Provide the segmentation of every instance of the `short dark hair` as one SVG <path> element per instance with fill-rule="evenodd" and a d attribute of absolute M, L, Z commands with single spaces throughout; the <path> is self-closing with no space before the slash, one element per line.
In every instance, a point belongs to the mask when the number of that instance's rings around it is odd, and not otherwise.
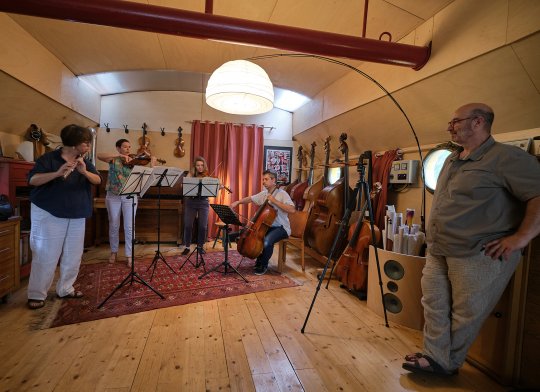
<path fill-rule="evenodd" d="M 62 142 L 64 146 L 73 147 L 85 142 L 92 142 L 92 134 L 89 128 L 88 128 L 73 124 L 71 124 L 66 126 L 62 129 L 60 134 Z"/>
<path fill-rule="evenodd" d="M 494 114 L 493 112 L 480 109 L 476 109 L 472 110 L 471 115 L 472 116 L 483 117 L 488 126 L 490 129 L 492 125 L 494 120 Z"/>
<path fill-rule="evenodd" d="M 277 176 L 276 172 L 275 172 L 271 170 L 266 170 L 263 172 L 263 176 L 265 175 L 269 175 L 271 177 L 275 180 L 277 180 Z"/>
<path fill-rule="evenodd" d="M 129 140 L 123 138 L 118 140 L 117 140 L 115 144 L 117 148 L 120 148 L 121 147 L 123 143 L 128 142 L 129 144 Z"/>

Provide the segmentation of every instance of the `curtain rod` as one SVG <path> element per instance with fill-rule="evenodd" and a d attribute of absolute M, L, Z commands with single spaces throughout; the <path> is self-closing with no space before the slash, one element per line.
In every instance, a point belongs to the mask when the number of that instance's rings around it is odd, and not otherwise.
<path fill-rule="evenodd" d="M 271 126 L 258 125 L 265 129 L 268 129 L 272 130 L 276 128 L 272 126 Z M 205 122 L 212 122 L 216 123 L 216 122 L 220 124 L 225 124 L 226 122 L 217 121 L 213 121 L 205 120 Z M 234 125 L 246 125 L 248 124 L 238 123 L 231 123 Z M 188 123 L 192 123 L 195 121 L 185 121 Z"/>

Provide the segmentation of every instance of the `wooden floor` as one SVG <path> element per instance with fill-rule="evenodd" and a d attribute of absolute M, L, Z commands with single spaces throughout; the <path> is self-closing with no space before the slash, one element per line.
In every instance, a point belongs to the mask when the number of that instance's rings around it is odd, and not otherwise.
<path fill-rule="evenodd" d="M 37 312 L 26 308 L 26 284 L 9 299 L 8 304 L 0 304 L 0 391 L 257 391 L 484 391 L 495 392 L 507 390 L 468 364 L 462 368 L 459 375 L 451 378 L 425 377 L 410 374 L 400 367 L 405 353 L 420 351 L 422 333 L 391 324 L 389 329 L 385 327 L 382 319 L 368 309 L 366 304 L 339 288 L 337 282 L 332 282 L 329 290 L 321 287 L 304 335 L 300 332 L 318 283 L 316 275 L 319 264 L 307 256 L 305 274 L 298 268 L 298 254 L 290 250 L 284 273 L 304 284 L 300 286 L 162 309 L 136 314 L 44 330 L 33 330 L 31 326 Z M 85 252 L 84 263 L 107 261 L 108 244 Z M 136 246 L 137 255 L 154 255 L 155 244 Z M 180 252 L 178 248 L 162 245 L 161 250 L 166 256 Z"/>

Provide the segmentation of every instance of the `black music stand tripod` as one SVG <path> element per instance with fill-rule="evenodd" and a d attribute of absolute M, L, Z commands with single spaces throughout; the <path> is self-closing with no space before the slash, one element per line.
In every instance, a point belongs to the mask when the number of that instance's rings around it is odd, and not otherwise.
<path fill-rule="evenodd" d="M 207 177 L 202 178 L 190 177 L 183 178 L 183 194 L 184 198 L 189 197 L 216 197 L 219 185 L 219 181 L 217 178 Z M 203 255 L 203 248 L 197 245 L 195 249 L 191 252 L 179 269 L 180 271 L 188 261 L 194 268 L 198 268 L 202 265 L 206 274 L 205 261 Z M 191 259 L 195 253 L 195 264 Z M 193 222 L 187 223 L 192 224 Z"/>
<path fill-rule="evenodd" d="M 373 211 L 370 196 L 369 186 L 365 180 L 365 167 L 363 160 L 366 154 L 371 154 L 371 152 L 367 152 L 359 157 L 357 168 L 359 174 L 359 178 L 354 189 L 353 196 L 347 204 L 345 212 L 339 224 L 339 230 L 334 240 L 324 268 L 319 277 L 319 281 L 309 309 L 300 333 L 304 333 L 305 329 L 316 299 L 325 277 L 325 275 L 337 246 L 339 240 L 347 225 L 353 210 L 355 209 L 357 197 L 361 194 L 364 198 L 366 207 L 368 208 L 370 225 L 372 236 L 372 244 L 374 248 L 381 294 L 382 304 L 384 312 L 385 323 L 386 327 L 389 327 L 387 316 L 386 307 L 384 303 L 384 294 L 382 284 L 382 280 L 374 228 Z M 358 224 L 361 225 L 364 217 L 365 208 L 362 213 L 358 218 Z M 334 261 L 331 272 L 335 265 Z M 326 287 L 328 290 L 328 283 Z M 330 274 L 329 281 L 331 276 Z"/>
<path fill-rule="evenodd" d="M 225 275 L 229 273 L 233 272 L 240 276 L 248 284 L 248 280 L 234 267 L 229 263 L 228 259 L 229 237 L 229 225 L 234 225 L 243 226 L 241 222 L 238 219 L 236 214 L 229 206 L 225 205 L 215 204 L 211 204 L 212 209 L 214 210 L 220 219 L 225 225 L 224 230 L 225 230 L 223 246 L 224 248 L 224 261 L 212 269 L 197 278 L 201 279 L 207 275 L 212 272 L 221 272 Z M 223 272 L 218 270 L 223 266 Z"/>
<path fill-rule="evenodd" d="M 102 307 L 114 294 L 117 291 L 128 283 L 131 285 L 135 282 L 142 284 L 147 287 L 163 299 L 166 299 L 163 295 L 146 282 L 135 270 L 135 261 L 134 257 L 135 253 L 135 204 L 135 196 L 140 195 L 143 184 L 147 181 L 150 174 L 144 171 L 137 171 L 133 169 L 124 187 L 120 193 L 120 195 L 124 195 L 132 200 L 132 244 L 131 267 L 130 271 L 121 283 L 98 305 L 98 309 Z"/>

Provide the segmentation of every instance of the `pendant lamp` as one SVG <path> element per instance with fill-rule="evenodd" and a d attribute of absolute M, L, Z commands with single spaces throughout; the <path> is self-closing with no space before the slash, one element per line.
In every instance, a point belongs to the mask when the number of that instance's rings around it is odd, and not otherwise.
<path fill-rule="evenodd" d="M 259 66 L 251 62 L 244 60 L 235 60 L 227 62 L 214 71 L 209 79 L 206 91 L 206 103 L 213 108 L 230 114 L 245 115 L 261 114 L 269 111 L 273 108 L 274 96 L 273 86 L 266 72 Z"/>

